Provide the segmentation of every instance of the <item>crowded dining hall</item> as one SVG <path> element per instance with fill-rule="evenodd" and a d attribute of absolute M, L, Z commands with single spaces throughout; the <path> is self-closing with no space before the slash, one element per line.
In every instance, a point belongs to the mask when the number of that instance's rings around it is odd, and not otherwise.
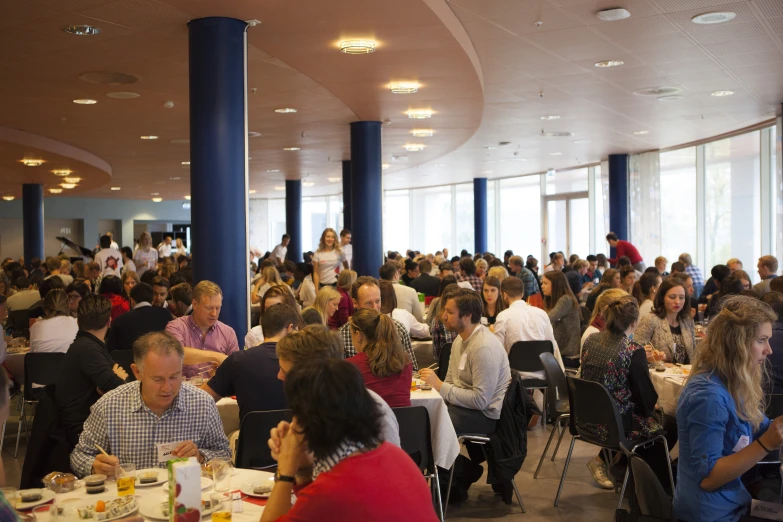
<path fill-rule="evenodd" d="M 211 0 L 6 0 L 0 9 L 3 38 L 0 131 L 0 522 L 155 521 L 179 522 L 528 520 L 737 522 L 783 519 L 783 93 L 783 4 L 778 0 L 363 0 L 246 2 Z"/>

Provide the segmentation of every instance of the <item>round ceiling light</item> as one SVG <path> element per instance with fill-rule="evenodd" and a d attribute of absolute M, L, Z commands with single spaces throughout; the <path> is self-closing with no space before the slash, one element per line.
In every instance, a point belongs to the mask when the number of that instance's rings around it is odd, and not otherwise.
<path fill-rule="evenodd" d="M 662 102 L 669 102 L 681 100 L 685 98 L 684 96 L 680 95 L 669 95 L 665 96 L 661 96 L 657 98 L 657 101 Z"/>
<path fill-rule="evenodd" d="M 302 150 L 298 147 L 287 147 L 282 150 L 286 151 L 298 151 Z"/>
<path fill-rule="evenodd" d="M 53 170 L 51 171 L 54 175 L 62 177 L 71 175 L 72 171 L 68 169 L 64 169 L 60 170 Z"/>
<path fill-rule="evenodd" d="M 76 184 L 80 182 L 81 180 L 81 178 L 77 177 L 65 177 L 64 180 L 67 183 L 71 183 Z"/>
<path fill-rule="evenodd" d="M 140 94 L 133 92 L 110 92 L 105 95 L 109 98 L 116 99 L 132 99 L 139 98 Z"/>
<path fill-rule="evenodd" d="M 302 185 L 305 187 L 311 187 L 315 185 L 315 183 L 313 182 L 302 182 Z"/>
<path fill-rule="evenodd" d="M 111 191 L 120 191 L 121 189 L 121 187 L 120 187 L 115 186 L 110 188 Z"/>
<path fill-rule="evenodd" d="M 415 137 L 432 137 L 434 133 L 435 132 L 431 129 L 412 129 L 411 134 Z"/>
<path fill-rule="evenodd" d="M 391 165 L 388 163 L 383 163 L 382 166 L 382 170 L 384 170 L 388 169 Z"/>
<path fill-rule="evenodd" d="M 255 138 L 263 136 L 258 132 L 249 131 L 251 132 L 248 132 L 248 137 L 251 138 Z"/>
<path fill-rule="evenodd" d="M 97 35 L 101 33 L 101 29 L 93 26 L 87 25 L 69 25 L 64 27 L 63 26 L 63 31 L 67 33 L 80 36 L 91 35 Z"/>
<path fill-rule="evenodd" d="M 424 150 L 425 146 L 424 144 L 405 144 L 404 147 L 407 151 L 416 152 Z"/>
<path fill-rule="evenodd" d="M 604 60 L 606 61 L 601 61 L 594 63 L 595 67 L 601 68 L 605 68 L 618 67 L 624 65 L 624 61 L 620 60 Z"/>
<path fill-rule="evenodd" d="M 152 201 L 158 203 L 163 201 L 164 200 L 160 197 L 154 197 L 153 196 Z"/>
<path fill-rule="evenodd" d="M 255 189 L 251 189 L 250 191 L 249 189 L 249 194 L 254 195 L 252 194 L 256 194 L 257 191 Z"/>
<path fill-rule="evenodd" d="M 275 186 L 274 189 L 278 191 L 283 191 L 285 190 L 285 186 Z"/>
<path fill-rule="evenodd" d="M 543 120 L 548 121 L 561 119 L 559 115 L 547 115 L 545 116 L 541 116 L 540 119 Z"/>
<path fill-rule="evenodd" d="M 49 192 L 53 194 L 58 194 L 63 192 L 63 189 L 61 188 L 51 188 L 50 187 Z"/>
<path fill-rule="evenodd" d="M 710 13 L 705 13 L 695 16 L 691 19 L 693 23 L 703 25 L 717 24 L 727 22 L 737 17 L 735 12 L 712 12 Z"/>
<path fill-rule="evenodd" d="M 150 135 L 144 135 L 139 137 L 141 138 L 139 139 L 146 140 L 157 140 L 158 138 L 158 136 Z"/>
<path fill-rule="evenodd" d="M 728 90 L 718 90 L 720 91 L 715 91 L 711 93 L 711 96 L 716 97 L 723 97 L 730 96 L 734 94 L 734 91 Z"/>
<path fill-rule="evenodd" d="M 186 200 L 191 200 L 191 195 L 185 195 L 184 198 Z"/>
<path fill-rule="evenodd" d="M 36 167 L 42 165 L 45 161 L 41 159 L 34 159 L 26 158 L 20 161 L 26 166 L 32 167 Z"/>
<path fill-rule="evenodd" d="M 296 113 L 298 109 L 287 107 L 285 108 L 278 108 L 274 110 L 274 112 L 283 114 Z"/>
<path fill-rule="evenodd" d="M 677 87 L 667 86 L 658 86 L 656 87 L 650 87 L 636 90 L 633 94 L 640 96 L 656 96 L 654 97 L 673 95 L 678 93 L 682 91 L 682 89 Z"/>
<path fill-rule="evenodd" d="M 328 181 L 334 183 L 341 181 L 341 178 L 339 177 L 330 177 L 329 176 Z"/>
<path fill-rule="evenodd" d="M 61 183 L 60 186 L 65 189 L 72 189 L 76 187 L 76 184 L 72 183 Z"/>
<path fill-rule="evenodd" d="M 180 163 L 183 165 L 189 165 L 192 163 L 189 161 L 184 161 Z"/>
<path fill-rule="evenodd" d="M 597 18 L 603 21 L 615 21 L 625 19 L 630 17 L 631 15 L 629 11 L 625 9 L 621 8 L 611 8 L 602 10 L 596 13 Z"/>
<path fill-rule="evenodd" d="M 374 52 L 376 47 L 376 42 L 371 40 L 346 40 L 339 43 L 340 51 L 347 54 L 369 54 Z"/>
<path fill-rule="evenodd" d="M 410 109 L 404 113 L 411 119 L 426 119 L 431 118 L 434 112 L 430 109 Z"/>
<path fill-rule="evenodd" d="M 95 104 L 98 102 L 96 100 L 92 99 L 75 99 L 74 98 L 73 103 L 83 105 L 90 105 Z"/>
<path fill-rule="evenodd" d="M 401 82 L 393 82 L 388 85 L 392 93 L 397 94 L 407 94 L 416 93 L 420 87 L 420 83 L 409 81 L 405 81 Z"/>
<path fill-rule="evenodd" d="M 264 172 L 271 173 L 279 173 L 280 171 L 280 169 L 268 169 Z"/>
<path fill-rule="evenodd" d="M 2 199 L 6 201 L 12 201 L 16 198 L 14 196 L 10 196 L 11 195 L 7 196 L 2 196 Z"/>
<path fill-rule="evenodd" d="M 649 134 L 649 131 L 647 130 L 640 130 L 638 131 L 634 131 L 634 134 L 637 135 L 644 135 Z"/>

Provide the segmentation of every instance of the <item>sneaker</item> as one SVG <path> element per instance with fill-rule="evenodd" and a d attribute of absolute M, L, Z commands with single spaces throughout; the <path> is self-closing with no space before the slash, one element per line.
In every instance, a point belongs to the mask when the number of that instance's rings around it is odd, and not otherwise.
<path fill-rule="evenodd" d="M 603 489 L 614 489 L 614 484 L 607 474 L 606 464 L 600 461 L 593 459 L 587 463 L 587 466 L 590 471 L 595 482 Z"/>
<path fill-rule="evenodd" d="M 534 413 L 530 415 L 530 416 L 528 424 L 528 429 L 531 429 L 538 425 L 539 420 L 541 417 L 541 415 Z"/>

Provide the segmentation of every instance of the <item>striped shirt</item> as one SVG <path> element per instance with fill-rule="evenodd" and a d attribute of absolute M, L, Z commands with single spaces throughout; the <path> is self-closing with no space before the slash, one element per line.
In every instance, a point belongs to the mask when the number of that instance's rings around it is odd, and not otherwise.
<path fill-rule="evenodd" d="M 392 320 L 395 324 L 399 336 L 402 343 L 403 347 L 408 354 L 413 365 L 414 372 L 419 370 L 415 354 L 412 347 L 410 336 L 405 326 L 397 320 L 392 318 Z M 346 359 L 357 355 L 357 351 L 353 345 L 350 329 L 350 323 L 347 323 L 339 329 L 340 335 L 343 341 L 345 356 Z"/>

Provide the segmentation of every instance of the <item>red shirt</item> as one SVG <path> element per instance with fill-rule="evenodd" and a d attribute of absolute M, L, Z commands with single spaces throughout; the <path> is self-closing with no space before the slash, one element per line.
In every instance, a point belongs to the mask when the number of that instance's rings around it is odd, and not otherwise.
<path fill-rule="evenodd" d="M 338 309 L 329 320 L 329 328 L 333 330 L 337 330 L 349 321 L 347 320 L 354 314 L 354 308 L 353 301 L 350 295 L 341 288 L 337 288 L 337 290 L 341 295 L 338 307 Z"/>
<path fill-rule="evenodd" d="M 616 263 L 619 258 L 626 256 L 629 258 L 632 264 L 641 263 L 643 259 L 634 245 L 624 240 L 618 240 L 617 246 L 615 247 L 616 253 L 616 258 L 607 259 L 612 263 Z"/>
<path fill-rule="evenodd" d="M 128 301 L 123 297 L 113 293 L 103 295 L 106 297 L 111 301 L 112 308 L 111 309 L 111 319 L 113 320 L 126 312 L 130 311 L 130 306 Z"/>
<path fill-rule="evenodd" d="M 360 369 L 366 387 L 376 393 L 384 399 L 390 407 L 406 407 L 411 406 L 410 394 L 412 379 L 412 363 L 410 362 L 406 365 L 400 373 L 391 375 L 386 377 L 378 377 L 372 374 L 367 356 L 363 351 L 354 356 L 346 360 L 352 363 Z"/>
<path fill-rule="evenodd" d="M 435 513 L 429 488 L 421 472 L 410 457 L 399 448 L 384 441 L 376 450 L 344 459 L 329 471 L 320 474 L 315 481 L 296 491 L 297 501 L 287 514 L 276 520 L 280 521 L 357 522 L 363 521 L 384 522 L 436 522 L 438 518 Z"/>

